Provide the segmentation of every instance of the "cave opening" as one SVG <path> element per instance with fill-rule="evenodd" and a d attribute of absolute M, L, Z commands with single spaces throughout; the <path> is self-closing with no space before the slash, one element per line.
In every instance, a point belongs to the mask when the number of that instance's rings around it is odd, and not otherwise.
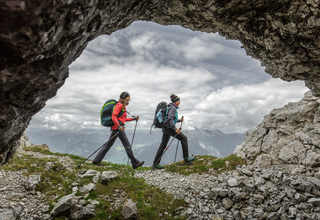
<path fill-rule="evenodd" d="M 157 103 L 161 101 L 169 101 L 170 94 L 174 93 L 180 96 L 182 101 L 180 113 L 186 117 L 185 129 L 193 129 L 198 128 L 212 130 L 218 129 L 226 133 L 242 133 L 257 126 L 261 121 L 264 115 L 268 113 L 274 108 L 278 108 L 291 101 L 298 101 L 307 90 L 303 82 L 296 81 L 289 83 L 272 77 L 265 72 L 259 61 L 248 56 L 238 40 L 227 40 L 218 34 L 199 32 L 176 26 L 164 26 L 151 22 L 136 21 L 131 26 L 108 35 L 103 35 L 90 42 L 79 58 L 69 66 L 70 76 L 54 98 L 47 101 L 46 105 L 32 120 L 28 130 L 66 130 L 79 131 L 85 129 L 103 129 L 99 122 L 99 114 L 101 107 L 106 100 L 112 98 L 117 99 L 121 91 L 129 91 L 132 98 L 128 111 L 135 115 L 139 115 L 141 119 L 140 124 L 141 129 L 149 129 L 152 122 L 154 109 Z M 128 124 L 128 129 L 134 125 Z"/>

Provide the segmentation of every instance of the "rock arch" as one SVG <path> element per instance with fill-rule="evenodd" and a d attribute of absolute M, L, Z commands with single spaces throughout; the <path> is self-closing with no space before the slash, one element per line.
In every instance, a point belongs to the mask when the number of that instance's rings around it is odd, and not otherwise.
<path fill-rule="evenodd" d="M 68 76 L 68 66 L 81 54 L 88 42 L 103 34 L 110 34 L 117 30 L 122 29 L 130 25 L 133 21 L 140 20 L 152 21 L 164 25 L 177 25 L 194 30 L 206 32 L 217 32 L 228 39 L 236 39 L 241 42 L 248 55 L 260 60 L 267 72 L 274 77 L 288 81 L 303 80 L 316 97 L 320 95 L 319 75 L 320 63 L 320 12 L 317 0 L 194 0 L 187 1 L 179 0 L 67 0 L 32 1 L 12 0 L 0 0 L 0 104 L 0 165 L 5 164 L 14 154 L 18 146 L 17 142 L 30 121 L 32 116 L 44 107 L 47 100 L 54 96 Z"/>

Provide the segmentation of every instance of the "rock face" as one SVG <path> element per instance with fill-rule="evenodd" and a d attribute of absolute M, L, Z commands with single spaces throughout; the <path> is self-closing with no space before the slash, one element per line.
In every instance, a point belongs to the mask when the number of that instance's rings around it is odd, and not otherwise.
<path fill-rule="evenodd" d="M 313 172 L 313 167 L 320 167 L 320 111 L 319 109 L 320 99 L 313 96 L 309 90 L 305 95 L 303 99 L 295 103 L 290 103 L 281 108 L 272 110 L 270 114 L 266 115 L 261 123 L 255 129 L 248 131 L 243 143 L 235 149 L 235 154 L 252 162 L 257 166 L 262 167 L 267 167 L 271 165 L 284 164 L 286 165 L 287 169 L 293 172 L 306 173 L 309 169 Z M 298 169 L 296 165 L 300 165 Z"/>
<path fill-rule="evenodd" d="M 320 28 L 319 7 L 317 0 L 302 1 L 298 0 L 232 0 L 226 1 L 220 0 L 198 1 L 168 0 L 112 0 L 108 1 L 96 0 L 84 1 L 80 0 L 44 1 L 0 0 L 1 21 L 0 26 L 0 144 L 0 165 L 6 163 L 14 154 L 19 145 L 18 141 L 30 121 L 32 116 L 45 106 L 45 102 L 56 94 L 57 90 L 61 87 L 68 76 L 68 66 L 81 54 L 88 42 L 103 34 L 109 34 L 129 26 L 133 21 L 140 20 L 152 21 L 164 25 L 177 25 L 194 30 L 213 33 L 217 32 L 229 39 L 236 39 L 241 42 L 248 55 L 260 60 L 268 73 L 275 77 L 288 81 L 303 80 L 312 91 L 314 95 L 320 96 L 319 72 L 320 68 L 320 37 L 319 32 Z"/>

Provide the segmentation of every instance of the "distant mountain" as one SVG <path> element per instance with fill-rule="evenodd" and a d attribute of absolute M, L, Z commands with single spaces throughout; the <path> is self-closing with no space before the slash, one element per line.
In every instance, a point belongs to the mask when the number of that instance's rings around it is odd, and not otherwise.
<path fill-rule="evenodd" d="M 109 130 L 85 130 L 76 132 L 74 131 L 37 131 L 27 130 L 27 134 L 31 143 L 38 145 L 45 143 L 47 144 L 52 152 L 56 152 L 72 154 L 87 157 L 89 156 L 105 143 L 108 139 L 110 134 Z M 188 137 L 189 150 L 189 154 L 202 155 L 210 155 L 218 157 L 224 157 L 232 154 L 236 146 L 242 143 L 245 135 L 244 133 L 240 134 L 236 133 L 232 134 L 225 134 L 219 130 L 208 130 L 196 129 L 194 130 L 186 130 L 182 132 Z M 135 157 L 145 161 L 145 165 L 152 165 L 153 160 L 160 144 L 162 133 L 160 129 L 153 130 L 151 134 L 148 130 L 141 130 L 137 129 L 134 140 L 133 149 Z M 106 162 L 120 163 L 122 164 L 127 162 L 127 156 L 121 142 L 117 139 L 114 146 L 110 150 L 105 157 Z M 161 164 L 167 164 L 174 161 L 177 147 L 177 140 L 174 140 L 164 155 L 161 161 Z M 179 143 L 177 154 L 177 161 L 182 160 L 182 153 L 181 144 Z M 127 135 L 131 143 L 133 132 L 131 131 L 127 131 Z M 89 159 L 93 159 L 96 154 L 95 154 Z"/>

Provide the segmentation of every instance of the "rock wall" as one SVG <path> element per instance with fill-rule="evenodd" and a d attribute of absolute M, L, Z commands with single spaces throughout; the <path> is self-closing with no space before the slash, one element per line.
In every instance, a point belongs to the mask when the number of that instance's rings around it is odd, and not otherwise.
<path fill-rule="evenodd" d="M 117 30 L 127 27 L 134 21 L 139 20 L 153 21 L 163 25 L 177 25 L 194 30 L 213 33 L 217 32 L 228 39 L 236 39 L 241 42 L 248 55 L 260 60 L 267 73 L 287 81 L 298 80 L 303 80 L 316 96 L 320 95 L 319 73 L 320 63 L 320 18 L 318 0 L 312 0 L 192 0 L 188 1 L 178 0 L 77 0 L 52 0 L 44 1 L 0 0 L 0 153 L 0 165 L 6 163 L 14 154 L 18 146 L 17 142 L 30 121 L 32 116 L 42 109 L 48 99 L 52 98 L 68 76 L 68 66 L 81 54 L 88 42 L 103 34 L 110 34 Z"/>
<path fill-rule="evenodd" d="M 248 131 L 243 143 L 235 149 L 235 155 L 245 158 L 257 166 L 266 168 L 271 165 L 283 164 L 287 165 L 287 169 L 299 173 L 305 173 L 313 170 L 312 167 L 320 167 L 320 111 L 319 109 L 320 99 L 311 95 L 310 91 L 305 94 L 303 99 L 295 103 L 290 103 L 281 108 L 272 110 L 270 114 L 264 116 L 263 121 L 255 129 Z"/>

